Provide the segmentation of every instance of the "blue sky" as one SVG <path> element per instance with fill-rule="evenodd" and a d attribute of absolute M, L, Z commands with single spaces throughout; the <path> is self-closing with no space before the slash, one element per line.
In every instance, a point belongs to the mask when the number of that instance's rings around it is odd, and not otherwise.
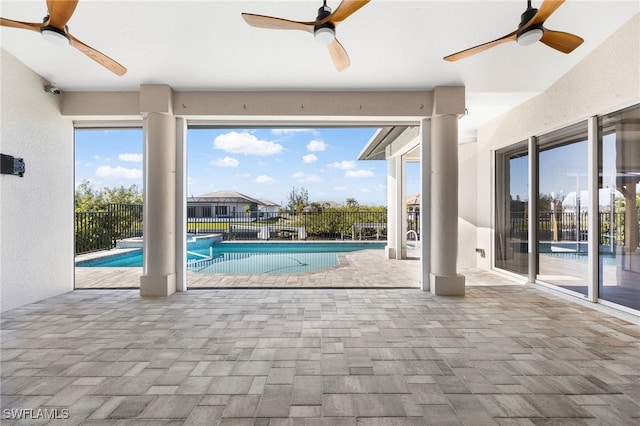
<path fill-rule="evenodd" d="M 278 204 L 285 204 L 292 187 L 308 189 L 310 201 L 332 201 L 343 203 L 348 198 L 355 198 L 361 205 L 386 205 L 386 161 L 357 161 L 358 155 L 378 129 L 371 128 L 261 129 L 193 129 L 188 130 L 188 194 L 196 196 L 220 190 L 233 190 L 255 198 L 264 198 Z M 88 178 L 96 189 L 135 184 L 142 186 L 142 129 L 92 130 L 76 131 L 76 185 Z M 407 194 L 416 193 L 419 187 L 418 164 L 409 164 Z"/>

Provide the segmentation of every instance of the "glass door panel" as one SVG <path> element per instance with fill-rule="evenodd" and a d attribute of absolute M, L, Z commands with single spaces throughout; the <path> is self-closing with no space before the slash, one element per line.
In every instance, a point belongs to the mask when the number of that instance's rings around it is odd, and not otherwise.
<path fill-rule="evenodd" d="M 538 184 L 538 280 L 575 292 L 586 295 L 588 283 L 588 250 L 587 246 L 588 228 L 587 151 L 586 125 L 553 134 L 540 138 Z"/>
<path fill-rule="evenodd" d="M 600 195 L 599 208 L 599 298 L 634 309 L 640 309 L 640 226 L 639 222 L 640 200 L 640 107 L 635 107 L 600 118 L 600 132 L 599 147 L 602 159 L 599 172 Z"/>

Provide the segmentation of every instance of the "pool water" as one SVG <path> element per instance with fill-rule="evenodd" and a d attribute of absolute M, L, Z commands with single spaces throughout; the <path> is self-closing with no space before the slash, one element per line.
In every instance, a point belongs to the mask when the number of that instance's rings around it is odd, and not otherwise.
<path fill-rule="evenodd" d="M 214 244 L 209 248 L 202 248 L 188 251 L 187 260 L 187 269 L 193 272 L 207 274 L 293 274 L 304 273 L 332 267 L 338 265 L 338 253 L 351 252 L 366 249 L 381 249 L 385 248 L 385 243 L 245 243 L 227 242 Z M 142 250 L 135 250 L 125 253 L 79 262 L 75 266 L 82 267 L 142 267 L 143 261 Z"/>
<path fill-rule="evenodd" d="M 584 262 L 588 262 L 588 253 L 564 252 L 555 252 L 551 253 L 541 253 L 541 255 L 577 261 Z M 616 265 L 616 258 L 615 254 L 602 254 L 601 252 L 599 261 L 604 265 Z"/>

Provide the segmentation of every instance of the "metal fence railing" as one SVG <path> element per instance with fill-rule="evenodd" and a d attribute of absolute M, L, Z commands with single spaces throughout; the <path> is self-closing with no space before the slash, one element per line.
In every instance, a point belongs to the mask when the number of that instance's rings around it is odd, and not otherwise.
<path fill-rule="evenodd" d="M 328 209 L 310 212 L 259 212 L 251 211 L 217 217 L 200 218 L 188 217 L 187 222 L 187 232 L 191 234 L 202 234 L 219 233 L 227 240 L 387 240 L 387 209 L 379 209 Z M 114 248 L 117 240 L 143 236 L 143 223 L 142 204 L 110 204 L 105 212 L 76 212 L 75 217 L 76 254 Z M 412 241 L 420 238 L 420 212 L 412 211 L 407 214 L 407 232 L 414 231 L 411 236 Z"/>
<path fill-rule="evenodd" d="M 106 250 L 115 247 L 116 241 L 122 239 L 142 236 L 143 223 L 142 208 L 142 204 L 108 204 L 107 211 L 93 212 L 75 212 L 75 253 L 79 254 L 102 250 Z"/>
<path fill-rule="evenodd" d="M 115 239 L 122 239 L 142 236 L 143 222 L 143 208 L 142 204 L 112 204 L 107 205 L 111 220 L 112 231 Z"/>
<path fill-rule="evenodd" d="M 110 214 L 107 212 L 75 212 L 75 253 L 79 254 L 112 248 L 114 243 L 110 225 Z"/>
<path fill-rule="evenodd" d="M 540 241 L 575 241 L 586 242 L 588 238 L 588 212 L 582 212 L 578 215 L 574 212 L 559 212 L 543 211 L 538 214 L 538 237 Z M 610 245 L 613 238 L 616 245 L 624 245 L 625 212 L 616 212 L 600 211 L 599 216 L 600 231 L 599 238 L 599 245 Z M 511 212 L 511 238 L 526 240 L 528 236 L 528 212 Z"/>
<path fill-rule="evenodd" d="M 245 212 L 209 218 L 187 218 L 187 231 L 194 234 L 209 233 L 222 233 L 225 240 L 288 240 L 292 239 L 309 240 L 333 240 L 338 239 L 345 240 L 386 239 L 386 233 L 387 215 L 386 210 L 352 210 L 328 209 L 323 211 L 309 212 L 292 212 L 288 211 L 272 212 Z"/>

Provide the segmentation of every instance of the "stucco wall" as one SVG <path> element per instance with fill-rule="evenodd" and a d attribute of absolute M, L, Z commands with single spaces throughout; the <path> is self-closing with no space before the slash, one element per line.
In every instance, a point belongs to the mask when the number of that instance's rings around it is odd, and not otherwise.
<path fill-rule="evenodd" d="M 479 247 L 491 249 L 491 231 L 492 170 L 491 166 L 492 151 L 527 139 L 584 120 L 592 116 L 605 113 L 640 102 L 640 14 L 635 16 L 542 94 L 521 105 L 478 129 L 478 176 L 477 181 L 478 219 L 477 243 Z M 490 268 L 490 256 L 478 262 L 478 267 Z"/>
<path fill-rule="evenodd" d="M 458 252 L 457 263 L 458 267 L 472 267 L 476 266 L 476 260 L 480 255 L 475 252 L 477 235 L 476 237 L 476 216 L 477 195 L 475 191 L 467 191 L 463 189 L 469 187 L 465 182 L 474 182 L 477 173 L 476 152 L 476 142 L 460 143 L 458 149 L 458 159 L 459 163 L 458 174 L 459 183 L 458 212 L 459 216 L 458 227 Z"/>
<path fill-rule="evenodd" d="M 0 311 L 4 311 L 72 290 L 74 269 L 73 212 L 73 184 L 74 178 L 73 126 L 71 121 L 62 118 L 59 112 L 59 96 L 43 92 L 44 83 L 41 78 L 6 51 L 0 48 L 0 149 L 2 153 L 24 158 L 26 169 L 24 177 L 0 175 Z"/>

